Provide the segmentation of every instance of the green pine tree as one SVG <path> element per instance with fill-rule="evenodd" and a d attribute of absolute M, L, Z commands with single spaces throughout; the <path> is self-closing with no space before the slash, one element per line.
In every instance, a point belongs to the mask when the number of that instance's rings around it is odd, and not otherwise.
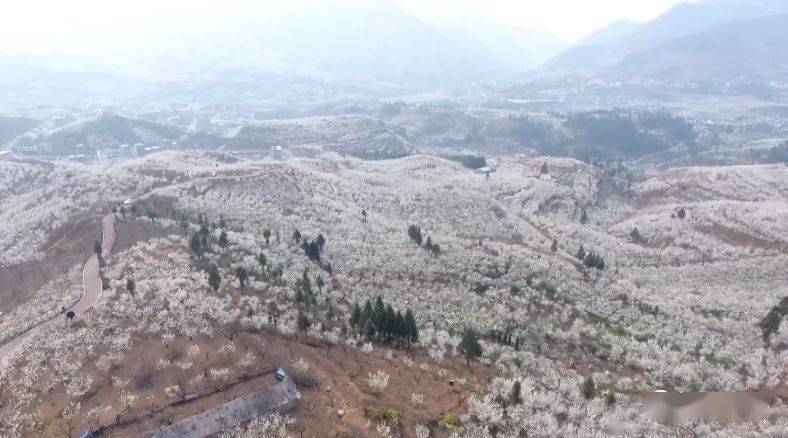
<path fill-rule="evenodd" d="M 242 290 L 243 288 L 244 290 L 246 282 L 248 278 L 248 272 L 245 267 L 241 266 L 238 266 L 235 272 L 236 276 L 239 281 Z"/>
<path fill-rule="evenodd" d="M 375 301 L 372 316 L 372 320 L 378 330 L 380 331 L 385 321 L 385 306 L 381 297 L 378 296 Z"/>
<path fill-rule="evenodd" d="M 481 356 L 483 352 L 481 344 L 479 342 L 478 337 L 475 331 L 469 328 L 464 329 L 459 347 L 460 351 L 465 355 L 467 366 L 470 366 L 470 360 L 475 359 Z"/>
<path fill-rule="evenodd" d="M 359 323 L 361 320 L 361 310 L 357 302 L 356 302 L 350 316 L 349 321 L 350 326 L 354 329 L 358 329 L 359 327 Z"/>
<path fill-rule="evenodd" d="M 389 342 L 391 341 L 396 332 L 396 313 L 393 308 L 390 304 L 387 304 L 385 312 L 383 322 L 382 333 L 386 341 Z"/>
<path fill-rule="evenodd" d="M 377 328 L 372 319 L 368 319 L 365 324 L 363 328 L 363 335 L 370 339 L 375 335 L 378 329 Z"/>
<path fill-rule="evenodd" d="M 221 276 L 219 272 L 218 267 L 214 264 L 212 264 L 209 269 L 208 282 L 212 289 L 217 292 L 220 286 L 221 280 Z"/>
<path fill-rule="evenodd" d="M 321 250 L 319 245 L 314 241 L 307 243 L 306 254 L 310 260 L 316 261 L 320 260 Z"/>
<path fill-rule="evenodd" d="M 407 336 L 406 341 L 409 343 L 414 343 L 418 342 L 419 338 L 419 334 L 417 324 L 412 309 L 408 308 L 405 315 L 405 323 Z"/>
<path fill-rule="evenodd" d="M 515 381 L 510 392 L 509 397 L 509 403 L 515 406 L 523 404 L 523 400 L 521 392 L 521 385 L 520 381 Z"/>
<path fill-rule="evenodd" d="M 589 375 L 582 384 L 581 388 L 581 392 L 584 397 L 589 400 L 596 397 L 596 386 L 592 376 Z"/>
<path fill-rule="evenodd" d="M 367 321 L 372 320 L 374 323 L 374 311 L 371 303 L 369 299 L 367 299 L 364 304 L 363 308 L 359 322 L 359 329 L 363 329 Z"/>
<path fill-rule="evenodd" d="M 309 328 L 311 327 L 312 323 L 308 317 L 302 312 L 304 311 L 299 311 L 296 317 L 296 325 L 299 332 L 304 336 Z"/>
<path fill-rule="evenodd" d="M 407 328 L 404 316 L 401 311 L 398 310 L 396 313 L 396 320 L 394 333 L 394 337 L 400 342 L 405 341 L 407 337 Z"/>

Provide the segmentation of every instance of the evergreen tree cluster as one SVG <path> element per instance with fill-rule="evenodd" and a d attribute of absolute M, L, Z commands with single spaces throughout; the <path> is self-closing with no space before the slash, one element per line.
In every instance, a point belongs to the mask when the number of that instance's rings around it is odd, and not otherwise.
<path fill-rule="evenodd" d="M 605 262 L 603 258 L 599 255 L 592 252 L 587 253 L 582 245 L 578 249 L 576 256 L 579 260 L 583 262 L 586 267 L 591 268 L 595 268 L 601 270 L 605 269 Z"/>
<path fill-rule="evenodd" d="M 483 353 L 483 349 L 478 339 L 478 336 L 474 330 L 470 328 L 465 328 L 462 334 L 460 343 L 458 346 L 459 350 L 462 352 L 466 359 L 466 365 L 470 366 L 470 360 L 480 358 Z"/>
<path fill-rule="evenodd" d="M 301 247 L 304 251 L 306 255 L 310 260 L 315 261 L 320 261 L 324 246 L 326 242 L 324 236 L 320 232 L 316 239 L 311 241 L 304 237 L 302 237 L 301 243 Z M 299 231 L 295 229 L 293 236 L 294 240 L 297 232 L 299 237 L 301 235 Z"/>
<path fill-rule="evenodd" d="M 605 263 L 603 258 L 599 255 L 598 255 L 591 252 L 586 255 L 584 262 L 585 266 L 589 268 L 595 268 L 602 271 L 605 267 Z"/>
<path fill-rule="evenodd" d="M 641 234 L 637 228 L 638 227 L 635 227 L 630 234 L 630 236 L 634 244 L 635 243 L 641 245 L 646 243 L 647 239 L 641 235 Z"/>
<path fill-rule="evenodd" d="M 218 243 L 220 247 L 225 248 L 227 247 L 229 243 L 228 236 L 225 230 L 222 230 L 220 234 L 218 239 Z"/>
<path fill-rule="evenodd" d="M 468 169 L 480 169 L 487 166 L 486 158 L 484 156 L 466 155 L 454 155 L 450 156 L 446 156 L 447 159 L 458 162 Z"/>
<path fill-rule="evenodd" d="M 380 114 L 387 117 L 399 115 L 402 113 L 402 105 L 405 105 L 401 102 L 393 101 L 382 101 L 380 105 Z"/>
<path fill-rule="evenodd" d="M 520 348 L 520 342 L 518 337 L 514 336 L 510 329 L 503 330 L 491 329 L 487 334 L 486 338 L 488 341 L 495 342 L 501 345 L 505 345 L 513 348 L 518 352 Z"/>
<path fill-rule="evenodd" d="M 238 280 L 243 290 L 251 277 L 258 281 L 262 281 L 273 282 L 281 285 L 282 283 L 283 269 L 281 265 L 274 266 L 269 260 L 265 253 L 261 250 L 255 258 L 259 266 L 259 270 L 255 269 L 250 269 L 243 266 L 237 266 L 235 270 L 235 275 Z"/>
<path fill-rule="evenodd" d="M 423 248 L 431 254 L 436 257 L 441 254 L 441 250 L 440 246 L 432 241 L 431 237 L 427 236 L 425 241 L 421 228 L 415 225 L 410 225 L 408 228 L 408 235 L 413 242 L 422 247 L 423 242 Z"/>
<path fill-rule="evenodd" d="M 774 147 L 770 149 L 766 158 L 766 163 L 781 163 L 788 164 L 788 140 L 779 145 Z"/>
<path fill-rule="evenodd" d="M 749 149 L 748 153 L 753 162 L 765 164 L 788 164 L 788 141 L 785 141 L 769 149 Z"/>
<path fill-rule="evenodd" d="M 698 135 L 693 125 L 682 118 L 663 112 L 644 112 L 636 113 L 621 109 L 612 109 L 573 113 L 566 115 L 566 127 L 574 133 L 573 143 L 577 146 L 575 153 L 582 152 L 582 155 L 598 157 L 604 159 L 616 157 L 637 157 L 666 150 L 678 142 L 691 146 L 695 144 Z"/>
<path fill-rule="evenodd" d="M 304 304 L 308 306 L 316 303 L 316 294 L 313 288 L 311 279 L 309 277 L 306 268 L 303 272 L 302 277 L 296 281 L 295 288 L 295 294 L 294 299 L 297 304 Z M 322 288 L 323 281 L 321 277 L 316 277 L 316 283 L 318 283 L 318 293 L 321 286 Z"/>
<path fill-rule="evenodd" d="M 788 297 L 783 297 L 779 304 L 775 305 L 759 323 L 759 327 L 761 328 L 764 341 L 768 343 L 771 335 L 777 332 L 784 316 L 788 313 Z"/>
<path fill-rule="evenodd" d="M 210 251 L 211 237 L 212 233 L 218 228 L 222 230 L 216 242 L 220 247 L 225 248 L 228 246 L 229 242 L 228 236 L 226 231 L 224 228 L 224 219 L 221 218 L 218 227 L 216 223 L 201 222 L 198 231 L 191 234 L 189 241 L 189 247 L 195 255 L 201 256 L 206 252 Z M 189 228 L 187 224 L 185 228 Z"/>
<path fill-rule="evenodd" d="M 190 248 L 194 254 L 200 256 L 210 250 L 210 241 L 209 239 L 212 232 L 212 228 L 215 229 L 215 225 L 209 225 L 204 219 L 202 215 L 199 216 L 200 225 L 198 231 L 193 233 L 190 238 L 189 243 Z M 225 240 L 226 238 L 226 232 L 225 234 Z"/>
<path fill-rule="evenodd" d="M 409 307 L 404 314 L 399 310 L 395 310 L 391 304 L 386 304 L 379 295 L 373 303 L 368 299 L 361 308 L 357 302 L 351 313 L 349 321 L 350 327 L 356 332 L 370 339 L 376 336 L 378 340 L 388 343 L 407 344 L 418 342 L 419 337 L 418 328 L 412 311 Z"/>
<path fill-rule="evenodd" d="M 422 233 L 420 227 L 417 226 L 412 224 L 408 228 L 408 234 L 411 240 L 420 246 L 423 242 L 423 238 Z"/>
<path fill-rule="evenodd" d="M 509 122 L 514 126 L 512 134 L 522 142 L 528 144 L 540 144 L 554 141 L 555 134 L 550 124 L 536 119 L 525 116 L 517 116 L 509 115 Z"/>
<path fill-rule="evenodd" d="M 431 237 L 428 236 L 425 242 L 424 247 L 429 253 L 436 257 L 441 254 L 441 250 L 439 245 L 432 242 Z"/>

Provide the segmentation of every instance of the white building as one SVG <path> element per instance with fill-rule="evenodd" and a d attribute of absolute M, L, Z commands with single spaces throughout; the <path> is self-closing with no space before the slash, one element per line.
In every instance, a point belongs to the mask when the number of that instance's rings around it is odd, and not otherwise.
<path fill-rule="evenodd" d="M 119 154 L 119 150 L 112 148 L 102 148 L 96 150 L 97 157 L 99 161 L 106 161 L 118 158 Z"/>

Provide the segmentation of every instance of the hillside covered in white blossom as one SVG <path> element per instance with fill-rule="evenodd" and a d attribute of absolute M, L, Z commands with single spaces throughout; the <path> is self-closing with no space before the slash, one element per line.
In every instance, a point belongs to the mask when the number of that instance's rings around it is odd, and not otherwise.
<path fill-rule="evenodd" d="M 110 436 L 135 436 L 246 393 L 267 370 L 284 367 L 302 387 L 303 405 L 288 417 L 264 417 L 249 428 L 319 434 L 320 427 L 363 436 L 666 436 L 775 437 L 788 435 L 788 410 L 779 397 L 764 420 L 726 425 L 701 421 L 673 427 L 646 418 L 641 394 L 656 391 L 768 391 L 788 395 L 788 303 L 788 167 L 781 164 L 674 168 L 635 178 L 612 165 L 596 167 L 570 158 L 503 156 L 489 174 L 468 169 L 456 162 L 423 154 L 372 162 L 328 152 L 284 161 L 248 159 L 221 153 L 166 152 L 112 164 L 0 160 L 0 273 L 31 288 L 29 294 L 3 285 L 0 336 L 4 343 L 33 328 L 22 344 L 0 360 L 0 436 L 75 436 L 85 430 L 102 428 Z M 82 294 L 82 261 L 92 254 L 98 217 L 115 212 L 115 248 L 100 261 L 103 290 L 95 307 L 73 318 L 62 315 Z M 378 297 L 404 321 L 412 314 L 418 335 L 405 325 L 357 312 L 369 300 L 374 311 Z M 86 241 L 82 259 L 61 259 L 57 248 Z M 46 281 L 33 282 L 30 272 L 46 272 Z M 469 347 L 468 332 L 478 339 L 479 351 Z M 181 403 L 189 393 L 201 395 L 196 403 Z M 255 432 L 238 427 L 226 436 Z"/>

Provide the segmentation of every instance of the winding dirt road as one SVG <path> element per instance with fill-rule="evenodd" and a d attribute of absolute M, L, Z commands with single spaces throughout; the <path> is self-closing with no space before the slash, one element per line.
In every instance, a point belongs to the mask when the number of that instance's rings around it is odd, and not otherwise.
<path fill-rule="evenodd" d="M 83 270 L 83 277 L 84 291 L 80 300 L 68 311 L 73 311 L 75 315 L 79 315 L 87 311 L 97 303 L 102 290 L 102 284 L 99 272 L 99 262 L 97 254 L 93 254 L 85 263 Z M 102 257 L 107 256 L 111 251 L 114 241 L 114 231 L 115 213 L 110 213 L 103 218 L 102 223 Z M 57 315 L 29 329 L 7 343 L 0 348 L 0 363 L 4 362 L 9 355 L 26 339 L 38 328 L 61 315 Z"/>

